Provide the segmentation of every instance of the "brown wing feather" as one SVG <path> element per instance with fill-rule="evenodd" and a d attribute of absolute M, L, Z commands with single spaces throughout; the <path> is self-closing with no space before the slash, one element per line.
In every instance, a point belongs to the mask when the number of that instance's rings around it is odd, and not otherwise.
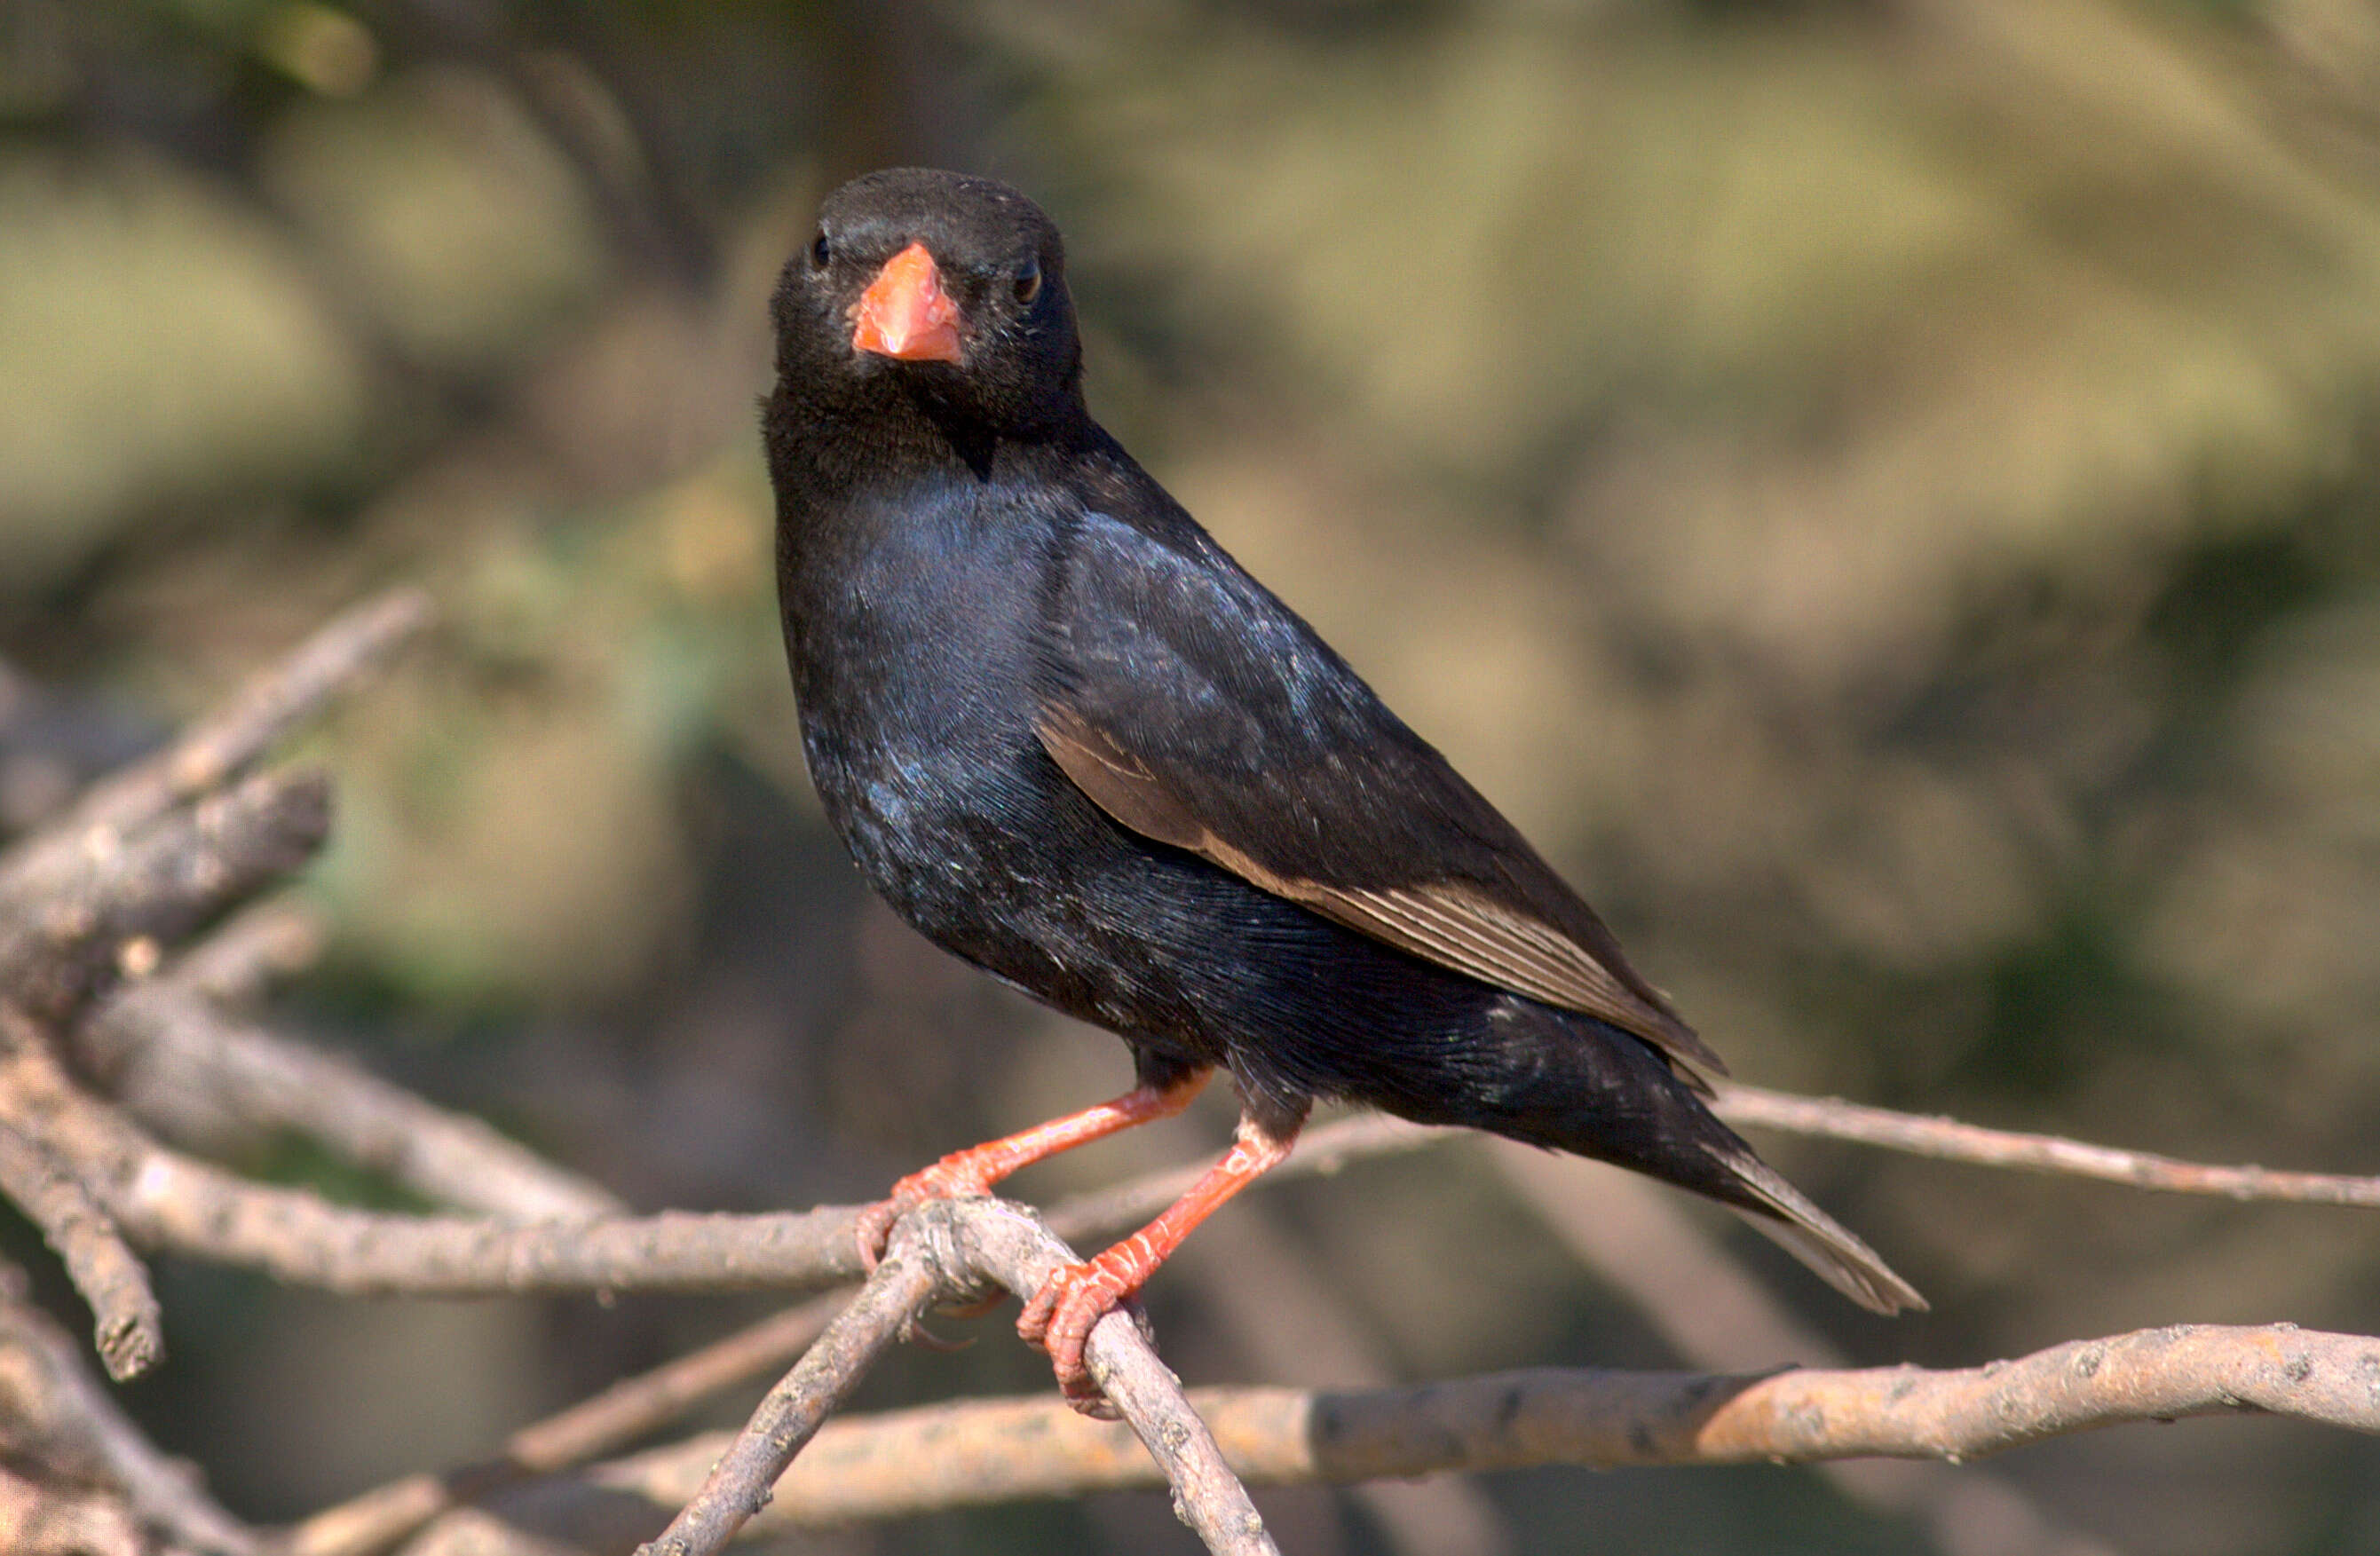
<path fill-rule="evenodd" d="M 1194 852 L 1265 891 L 1300 904 L 1352 930 L 1499 988 L 1602 1019 L 1646 1039 L 1691 1066 L 1723 1074 L 1725 1066 L 1688 1027 L 1637 994 L 1572 938 L 1542 919 L 1463 881 L 1426 882 L 1390 888 L 1350 888 L 1276 872 L 1218 834 L 1145 764 L 1070 707 L 1048 707 L 1038 729 L 1044 747 L 1068 777 L 1117 822 L 1147 837 Z"/>

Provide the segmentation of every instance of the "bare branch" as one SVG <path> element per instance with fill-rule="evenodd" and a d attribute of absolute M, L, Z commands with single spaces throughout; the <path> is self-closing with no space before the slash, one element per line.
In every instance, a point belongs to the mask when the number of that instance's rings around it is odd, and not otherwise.
<path fill-rule="evenodd" d="M 430 602 L 419 589 L 402 589 L 350 610 L 329 624 L 275 665 L 256 675 L 225 709 L 193 727 L 171 747 L 94 787 L 59 821 L 0 856 L 0 902 L 12 905 L 58 893 L 81 874 L 83 858 L 112 853 L 124 838 L 185 802 L 222 786 L 422 627 L 431 616 Z"/>
<path fill-rule="evenodd" d="M 402 1479 L 308 1520 L 292 1537 L 295 1556 L 358 1556 L 382 1549 L 453 1505 L 488 1496 L 526 1475 L 555 1473 L 613 1451 L 680 1416 L 704 1398 L 788 1365 L 812 1340 L 844 1297 L 833 1294 L 778 1314 L 573 1407 L 509 1439 L 500 1460 L 440 1476 Z M 1354 1161 L 1429 1147 L 1468 1133 L 1421 1127 L 1379 1115 L 1362 1115 L 1310 1128 L 1293 1158 L 1267 1176 L 1269 1184 L 1336 1172 Z M 1200 1169 L 1195 1166 L 1148 1173 L 1111 1188 L 1063 1199 L 1044 1214 L 1054 1234 L 1073 1242 L 1138 1224 L 1173 1199 Z M 1781 1094 L 1753 1092 L 1760 1100 Z"/>
<path fill-rule="evenodd" d="M 307 861 L 328 833 L 330 787 L 320 773 L 268 772 L 126 838 L 101 827 L 82 833 L 84 846 L 47 877 L 36 894 L 0 892 L 0 988 L 30 1015 L 54 1021 L 68 1013 L 113 973 L 128 950 L 146 943 L 145 958 L 153 961 L 158 944 L 179 939 L 212 914 Z"/>
<path fill-rule="evenodd" d="M 487 1498 L 527 1477 L 559 1473 L 619 1450 L 718 1393 L 791 1365 L 851 1298 L 845 1291 L 831 1293 L 777 1313 L 638 1376 L 622 1381 L 509 1437 L 496 1459 L 446 1473 L 406 1477 L 309 1517 L 284 1537 L 287 1556 L 371 1556 L 457 1506 Z M 1109 1189 L 1068 1198 L 1043 1214 L 1053 1234 L 1072 1242 L 1138 1225 L 1172 1200 L 1204 1169 L 1195 1166 L 1150 1173 Z M 1428 1130 L 1378 1115 L 1365 1115 L 1308 1130 L 1294 1156 L 1268 1175 L 1268 1183 L 1333 1172 L 1364 1156 L 1415 1149 L 1463 1132 Z"/>
<path fill-rule="evenodd" d="M 496 1459 L 439 1476 L 409 1476 L 313 1515 L 288 1532 L 282 1544 L 286 1556 L 364 1556 L 386 1549 L 454 1507 L 478 1501 L 529 1477 L 552 1474 L 596 1459 L 675 1420 L 711 1395 L 793 1363 L 852 1298 L 842 1290 L 793 1307 L 638 1377 L 631 1378 L 508 1437 Z"/>
<path fill-rule="evenodd" d="M 120 1382 L 140 1375 L 164 1356 L 162 1312 L 144 1268 L 113 1222 L 33 1137 L 0 1121 L 0 1189 L 40 1227 L 45 1242 L 57 1253 L 71 1282 L 93 1311 L 95 1345 L 110 1376 Z"/>
<path fill-rule="evenodd" d="M 162 1453 L 121 1411 L 111 1394 L 86 1370 L 80 1347 L 43 1314 L 22 1300 L 22 1273 L 12 1270 L 0 1276 L 0 1350 L 8 1353 L 14 1365 L 0 1368 L 0 1392 L 12 1439 L 30 1431 L 37 1456 L 79 1479 L 111 1485 L 123 1493 L 133 1514 L 179 1547 L 214 1556 L 251 1556 L 261 1548 L 257 1536 L 210 1499 L 192 1466 Z"/>
<path fill-rule="evenodd" d="M 2057 1137 L 1991 1129 L 1947 1118 L 1914 1115 L 1830 1099 L 1811 1098 L 1730 1083 L 1722 1087 L 1714 1109 L 1730 1124 L 1847 1140 L 1917 1155 L 1995 1167 L 2100 1180 L 2147 1190 L 2260 1200 L 2380 1208 L 2380 1178 L 2192 1163 L 2160 1155 L 2095 1145 Z"/>
<path fill-rule="evenodd" d="M 61 1487 L 42 1485 L 0 1467 L 0 1548 L 17 1556 L 143 1556 L 144 1543 L 138 1529 L 121 1504 L 113 1497 Z"/>
<path fill-rule="evenodd" d="M 304 971 L 321 956 L 325 933 L 318 914 L 305 906 L 286 899 L 272 899 L 243 909 L 179 955 L 168 975 L 189 991 L 211 1000 L 235 1003 L 254 998 L 272 983 Z"/>
<path fill-rule="evenodd" d="M 1913 1114 L 1832 1099 L 1815 1098 L 1730 1082 L 1722 1084 L 1714 1109 L 1731 1124 L 1849 1141 L 1901 1152 L 1984 1166 L 2093 1179 L 2148 1190 L 2256 1200 L 2380 1208 L 2380 1177 L 2200 1163 L 2058 1137 L 1987 1128 L 1944 1117 Z M 1416 1125 L 1381 1115 L 1366 1115 L 1312 1129 L 1300 1140 L 1296 1154 L 1267 1176 L 1276 1182 L 1301 1174 L 1329 1175 L 1355 1161 L 1417 1149 L 1472 1132 Z M 1051 1223 L 1069 1238 L 1080 1234 L 1077 1225 L 1127 1225 L 1160 1209 L 1196 1175 L 1197 1168 L 1184 1168 L 1068 1199 L 1050 1210 Z"/>
<path fill-rule="evenodd" d="M 592 1183 L 542 1160 L 477 1118 L 443 1110 L 341 1059 L 222 1014 L 188 988 L 179 968 L 176 975 L 128 987 L 103 1004 L 79 1032 L 81 1055 L 136 1114 L 175 1138 L 215 1151 L 261 1132 L 288 1128 L 307 1134 L 338 1155 L 440 1203 L 517 1220 L 587 1220 L 623 1213 L 622 1202 Z"/>
<path fill-rule="evenodd" d="M 746 1522 L 767 1504 L 779 1477 L 858 1383 L 875 1361 L 925 1307 L 940 1282 L 932 1260 L 919 1256 L 916 1233 L 896 1229 L 892 1246 L 856 1299 L 834 1319 L 796 1366 L 766 1397 L 662 1536 L 643 1549 L 645 1556 L 710 1556 L 727 1544 Z"/>
<path fill-rule="evenodd" d="M 1495 1141 L 1487 1154 L 1511 1187 L 1604 1283 L 1629 1298 L 1642 1319 L 1664 1336 L 1687 1366 L 1712 1371 L 1744 1371 L 1789 1362 L 1810 1368 L 1839 1368 L 1848 1365 L 1840 1349 L 1791 1313 L 1690 1214 L 1686 1198 L 1643 1176 L 1609 1165 L 1557 1156 L 1510 1142 Z M 1818 1467 L 1845 1493 L 1880 1512 L 1913 1517 L 1926 1528 L 1941 1556 L 2022 1550 L 2032 1556 L 2113 1556 L 2108 1544 L 2068 1526 L 2012 1481 L 1977 1465 L 1955 1471 L 1938 1463 L 1871 1458 L 1829 1462 Z M 1992 1504 L 1991 1535 L 1979 1542 L 1974 1507 L 1985 1499 Z"/>
<path fill-rule="evenodd" d="M 674 1213 L 565 1224 L 508 1224 L 473 1218 L 393 1215 L 339 1209 L 304 1192 L 254 1185 L 154 1145 L 127 1123 L 86 1103 L 46 1137 L 51 1149 L 68 1158 L 91 1191 L 138 1241 L 267 1270 L 283 1279 L 341 1292 L 469 1295 L 598 1289 L 703 1291 L 791 1288 L 848 1280 L 860 1273 L 851 1234 L 854 1207 L 822 1207 L 806 1212 L 751 1215 Z M 1374 1149 L 1403 1149 L 1400 1131 L 1385 1131 L 1364 1141 Z"/>
<path fill-rule="evenodd" d="M 722 1548 L 769 1501 L 769 1489 L 883 1348 L 937 1295 L 972 1295 L 988 1278 L 1014 1290 L 1032 1290 L 1074 1255 L 1027 1211 L 992 1199 L 933 1202 L 902 1220 L 891 1251 L 855 1303 L 838 1317 L 719 1457 L 662 1537 L 646 1549 L 656 1556 L 704 1556 Z M 1129 1311 L 1109 1313 L 1093 1330 L 1086 1350 L 1092 1372 L 1174 1489 L 1176 1512 L 1213 1551 L 1228 1556 L 1260 1556 L 1276 1551 L 1247 1496 Z"/>
<path fill-rule="evenodd" d="M 343 1293 L 459 1296 L 622 1289 L 698 1291 L 788 1288 L 848 1280 L 860 1272 L 851 1208 L 837 1207 L 800 1213 L 742 1215 L 677 1213 L 585 1222 L 512 1223 L 481 1217 L 390 1214 L 339 1208 L 307 1191 L 258 1185 L 158 1145 L 115 1111 L 82 1094 L 52 1066 L 12 1073 L 8 1117 L 37 1116 L 42 1141 L 132 1237 L 145 1245 L 258 1269 L 285 1281 Z"/>
<path fill-rule="evenodd" d="M 2274 1170 L 2252 1165 L 2205 1164 L 2058 1137 L 1988 1128 L 1938 1116 L 1918 1115 L 1838 1100 L 1815 1098 L 1730 1082 L 1722 1084 L 1714 1109 L 1731 1124 L 1853 1142 L 1901 1152 L 1983 1166 L 2099 1180 L 2147 1190 L 2256 1200 L 2380 1208 L 2380 1177 Z M 1472 1132 L 1416 1125 L 1381 1115 L 1365 1115 L 1317 1127 L 1301 1138 L 1296 1154 L 1267 1176 L 1277 1183 L 1302 1174 L 1328 1175 L 1356 1161 L 1415 1150 Z M 1184 1168 L 1068 1199 L 1050 1210 L 1051 1224 L 1070 1238 L 1084 1227 L 1129 1225 L 1161 1209 L 1196 1176 L 1197 1168 Z"/>
<path fill-rule="evenodd" d="M 1279 1556 L 1259 1516 L 1207 1426 L 1185 1399 L 1177 1379 L 1160 1362 L 1130 1311 L 1120 1309 L 1105 1315 L 1090 1331 L 1086 1355 L 1092 1375 L 1172 1487 L 1174 1512 L 1219 1556 Z M 1034 1293 L 1058 1267 L 1074 1261 L 1074 1254 L 1028 1211 L 1001 1201 L 985 1199 L 931 1203 L 910 1215 L 928 1234 L 947 1223 L 959 1258 L 944 1262 L 953 1274 L 980 1271 L 1012 1292 Z M 963 1291 L 965 1280 L 949 1282 Z"/>
<path fill-rule="evenodd" d="M 0 1003 L 0 1189 L 35 1222 L 93 1312 L 97 1349 L 111 1377 L 121 1381 L 140 1375 L 164 1355 L 161 1310 L 145 1268 L 126 1243 L 114 1220 L 92 1198 L 78 1177 L 46 1148 L 37 1109 L 20 1106 L 12 1081 L 28 1068 L 50 1065 L 44 1035 L 16 1008 Z"/>
<path fill-rule="evenodd" d="M 337 1208 L 309 1193 L 255 1185 L 153 1145 L 136 1153 L 118 1150 L 108 1173 L 109 1197 L 123 1224 L 145 1244 L 263 1270 L 278 1279 L 341 1293 L 459 1296 L 624 1290 L 696 1292 L 792 1289 L 848 1280 L 859 1273 L 853 1210 L 844 1206 L 796 1213 L 746 1215 L 681 1213 L 582 1222 L 509 1223 L 480 1217 L 384 1214 Z"/>
<path fill-rule="evenodd" d="M 611 1388 L 506 1439 L 504 1460 L 531 1474 L 550 1473 L 588 1461 L 671 1422 L 710 1395 L 799 1356 L 850 1299 L 849 1292 L 835 1292 L 779 1312 L 698 1350 Z"/>
<path fill-rule="evenodd" d="M 1814 1461 L 1871 1454 L 1963 1460 L 2071 1431 L 2188 1416 L 2267 1411 L 2370 1432 L 2380 1431 L 2380 1339 L 2293 1329 L 2200 1326 L 2148 1331 L 2059 1346 L 2016 1360 L 1949 1372 L 1905 1368 L 1738 1376 L 1542 1369 L 1361 1393 L 1276 1389 L 1196 1390 L 1188 1396 L 1248 1484 L 1298 1484 L 1564 1465 L 1603 1467 Z M 776 1498 L 752 1531 L 831 1526 L 1013 1501 L 1153 1487 L 1161 1483 L 1123 1428 L 1081 1418 L 1054 1398 L 963 1403 L 831 1423 L 778 1485 Z M 588 1471 L 585 1484 L 671 1505 L 686 1494 L 721 1442 L 715 1433 Z"/>
<path fill-rule="evenodd" d="M 454 1506 L 483 1498 L 528 1476 L 554 1474 L 613 1453 L 672 1421 L 718 1393 L 788 1366 L 812 1343 L 851 1295 L 835 1291 L 777 1313 L 603 1392 L 510 1436 L 496 1459 L 438 1476 L 407 1477 L 309 1518 L 285 1537 L 289 1556 L 363 1556 L 386 1548 Z M 1043 1214 L 1053 1234 L 1069 1241 L 1107 1234 L 1139 1224 L 1172 1200 L 1203 1170 L 1196 1166 L 1148 1173 L 1109 1189 L 1068 1198 Z M 1268 1175 L 1268 1183 L 1334 1172 L 1363 1156 L 1415 1149 L 1463 1132 L 1428 1130 L 1378 1115 L 1366 1115 L 1308 1130 L 1295 1156 Z"/>

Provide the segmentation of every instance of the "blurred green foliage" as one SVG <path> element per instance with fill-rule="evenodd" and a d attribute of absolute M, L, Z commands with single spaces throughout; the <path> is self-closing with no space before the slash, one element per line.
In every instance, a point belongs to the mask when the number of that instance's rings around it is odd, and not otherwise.
<path fill-rule="evenodd" d="M 808 799 L 775 636 L 767 498 L 750 413 L 768 374 L 765 291 L 825 188 L 881 161 L 942 161 L 1014 178 L 1069 231 L 1096 407 L 1190 506 L 1560 858 L 1744 1077 L 2192 1154 L 2368 1172 L 2380 1114 L 2380 14 L 2358 0 L 1868 0 L 1749 6 L 1676 0 L 790 4 L 0 0 L 0 650 L 30 684 L 164 726 L 372 582 L 428 578 L 449 608 L 442 638 L 323 743 L 343 774 L 338 844 L 309 886 L 337 917 L 340 952 L 294 1010 L 652 1205 L 858 1197 L 919 1159 L 1121 1080 L 1121 1050 L 1051 1025 L 934 956 L 864 901 Z M 1865 1356 L 1964 1360 L 2092 1331 L 2193 1319 L 2375 1326 L 2380 1259 L 2351 1219 L 2174 1203 L 1784 1146 L 1778 1156 L 1936 1298 L 1932 1319 L 1884 1329 L 1779 1284 Z M 1281 1197 L 1393 1358 L 1415 1369 L 1605 1358 L 1622 1331 L 1571 1271 L 1496 1278 L 1528 1232 L 1452 1164 Z M 2010 1467 L 2070 1523 L 2141 1551 L 2350 1551 L 2380 1543 L 2379 1462 L 2362 1445 L 2218 1426 L 2035 1451 Z M 1821 1490 L 1750 1474 L 1500 1482 L 1517 1550 L 1700 1549 L 1926 1549 Z M 152 1413 L 249 1506 L 277 1513 L 419 1464 L 437 1411 L 308 1462 L 301 1441 L 169 1377 Z M 455 1377 L 445 1319 L 410 1339 L 467 1436 L 655 1356 L 721 1314 L 636 1304 L 612 1320 L 546 1315 L 577 1356 Z M 340 1322 L 310 1306 L 285 1335 L 221 1325 L 184 1377 L 269 1377 L 286 1420 L 342 1378 Z M 1113 1507 L 942 1521 L 845 1543 L 887 1551 L 1163 1542 L 1163 1521 Z M 95 759 L 0 693 L 0 802 Z M 1308 1549 L 1382 1550 L 1390 1537 L 1317 1493 Z M 1234 1355 L 1157 1292 L 1170 1344 L 1232 1377 Z M 947 1363 L 902 1370 L 885 1397 L 946 1389 Z M 1037 1386 L 990 1344 L 977 1382 Z"/>

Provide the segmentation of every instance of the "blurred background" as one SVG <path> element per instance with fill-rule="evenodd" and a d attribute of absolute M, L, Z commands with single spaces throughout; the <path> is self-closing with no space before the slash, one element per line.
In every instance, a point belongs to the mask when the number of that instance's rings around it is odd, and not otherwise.
<path fill-rule="evenodd" d="M 1123 1088 L 1123 1047 L 1043 1014 L 929 949 L 863 893 L 807 786 L 778 638 L 754 403 L 767 378 L 766 290 L 825 189 L 876 164 L 929 161 L 1019 182 L 1068 232 L 1096 413 L 1572 874 L 1744 1080 L 2209 1159 L 2380 1172 L 2380 10 L 2361 0 L 1136 0 L 1112 5 L 858 0 L 0 0 L 0 837 L 36 824 L 92 772 L 149 745 L 345 602 L 399 579 L 437 591 L 443 628 L 315 743 L 341 783 L 336 846 L 305 888 L 336 928 L 329 962 L 279 1002 L 277 1019 L 501 1125 L 642 1207 L 772 1208 L 864 1197 L 940 1152 Z M 1259 1500 L 1297 1552 L 2341 1552 L 2380 1550 L 2380 1448 L 2313 1428 L 2228 1421 L 2131 1428 L 2024 1450 L 1911 1497 L 1810 1470 L 1556 1472 Z M 1768 1365 L 1814 1354 L 1716 1355 L 1715 1283 L 1670 1281 L 1654 1242 L 1584 1258 L 1560 1225 L 1614 1226 L 1589 1168 L 1552 1189 L 1477 1145 L 1251 1195 L 1203 1231 L 1149 1295 L 1169 1359 L 1191 1382 L 1368 1383 L 1530 1365 Z M 1725 1258 L 1778 1321 L 1857 1362 L 1964 1365 L 2072 1338 L 2186 1319 L 2380 1330 L 2380 1239 L 2353 1212 L 2185 1201 L 1764 1137 L 1763 1149 L 1928 1293 L 1930 1317 L 1873 1320 L 1720 1222 L 1690 1217 L 1672 1254 Z M 284 1520 L 404 1472 L 469 1460 L 520 1423 L 764 1310 L 749 1300 L 364 1304 L 169 1265 L 170 1364 L 130 1401 L 244 1514 Z M 868 1554 L 1194 1549 L 1153 1495 L 925 1520 L 783 1547 Z M 1049 1386 L 998 1315 L 964 1355 L 903 1354 L 868 1385 L 868 1406 Z M 1186 1119 L 1018 1181 L 1038 1197 L 1208 1149 L 1232 1117 L 1220 1096 Z M 291 1145 L 240 1165 L 373 1203 L 390 1193 Z"/>

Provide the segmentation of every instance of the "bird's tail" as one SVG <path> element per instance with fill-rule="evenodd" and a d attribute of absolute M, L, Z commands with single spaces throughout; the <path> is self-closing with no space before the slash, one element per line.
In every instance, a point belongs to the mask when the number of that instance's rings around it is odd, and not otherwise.
<path fill-rule="evenodd" d="M 1509 1106 L 1493 1121 L 1455 1114 L 1435 1121 L 1481 1124 L 1509 1137 L 1617 1163 L 1698 1193 L 1730 1208 L 1854 1302 L 1884 1315 L 1928 1307 L 1923 1297 L 1864 1243 L 1768 1167 L 1648 1045 L 1594 1021 L 1567 1017 L 1557 1027 L 1512 1028 L 1527 1082 L 1508 1091 Z"/>
<path fill-rule="evenodd" d="M 1873 1311 L 1888 1316 L 1906 1310 L 1925 1311 L 1929 1306 L 1919 1293 L 1893 1270 L 1863 1240 L 1831 1218 L 1745 1148 L 1740 1153 L 1717 1151 L 1736 1192 L 1714 1196 L 1848 1297 Z"/>

